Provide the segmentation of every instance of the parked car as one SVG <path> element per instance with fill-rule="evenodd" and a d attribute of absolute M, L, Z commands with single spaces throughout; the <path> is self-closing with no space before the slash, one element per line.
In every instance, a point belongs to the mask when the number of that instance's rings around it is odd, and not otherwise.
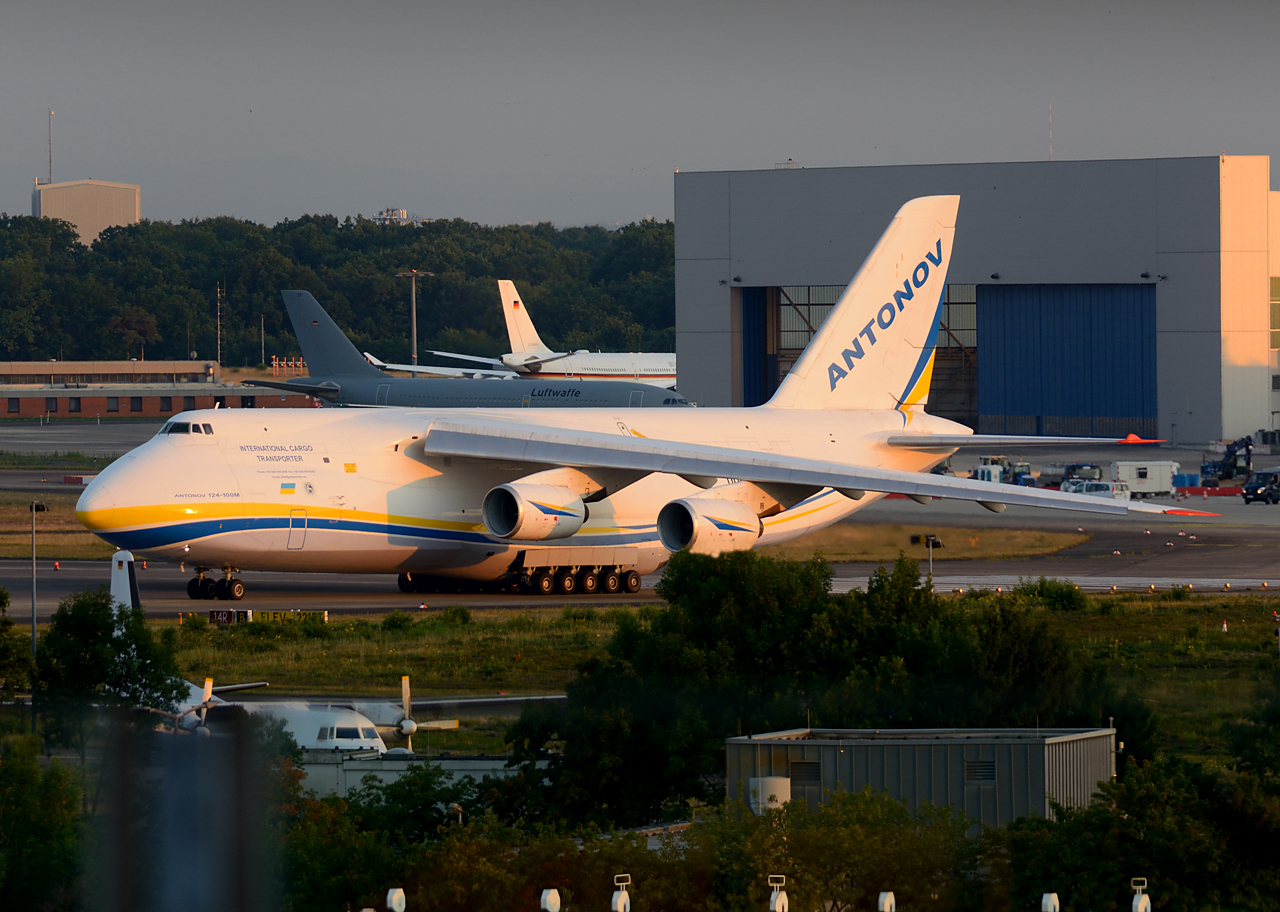
<path fill-rule="evenodd" d="M 1127 501 L 1131 499 L 1131 492 L 1128 485 L 1123 482 L 1117 482 L 1086 480 L 1076 492 L 1086 495 Z"/>
<path fill-rule="evenodd" d="M 1250 474 L 1243 486 L 1242 496 L 1246 505 L 1256 501 L 1272 504 L 1280 502 L 1280 471 L 1274 470 L 1256 471 Z"/>

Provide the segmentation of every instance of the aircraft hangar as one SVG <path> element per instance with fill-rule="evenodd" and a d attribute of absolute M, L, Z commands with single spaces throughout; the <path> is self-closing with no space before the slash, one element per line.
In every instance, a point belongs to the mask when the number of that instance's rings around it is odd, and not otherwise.
<path fill-rule="evenodd" d="M 703 406 L 754 405 L 767 401 L 902 203 L 921 195 L 958 194 L 962 196 L 927 410 L 989 433 L 1111 436 L 1133 432 L 1189 444 L 1273 430 L 1280 405 L 1280 194 L 1271 189 L 1269 156 L 1223 156 L 1124 160 L 919 165 L 677 173 L 675 177 L 675 282 L 680 391 Z"/>

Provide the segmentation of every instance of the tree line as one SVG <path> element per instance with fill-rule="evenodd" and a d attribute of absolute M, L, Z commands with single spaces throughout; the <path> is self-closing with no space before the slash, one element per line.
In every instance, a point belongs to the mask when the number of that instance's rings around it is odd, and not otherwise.
<path fill-rule="evenodd" d="M 62 220 L 0 214 L 0 360 L 186 359 L 193 350 L 199 359 L 213 360 L 217 351 L 217 287 L 223 287 L 221 318 L 223 364 L 241 366 L 300 353 L 279 293 L 282 288 L 310 290 L 359 347 L 391 362 L 409 360 L 409 281 L 395 275 L 413 269 L 434 274 L 417 279 L 419 347 L 496 357 L 509 350 L 495 279 L 514 279 L 546 344 L 559 348 L 625 351 L 674 351 L 674 223 L 643 220 L 612 231 L 599 227 L 557 228 L 550 224 L 491 227 L 459 219 L 412 225 L 385 225 L 361 218 L 308 215 L 270 227 L 227 217 L 170 222 L 152 221 L 107 229 L 90 247 L 79 243 L 74 227 Z"/>

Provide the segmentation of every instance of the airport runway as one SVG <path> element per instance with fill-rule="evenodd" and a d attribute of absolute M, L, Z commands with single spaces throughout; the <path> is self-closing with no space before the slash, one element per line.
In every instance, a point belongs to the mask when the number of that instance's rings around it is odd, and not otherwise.
<path fill-rule="evenodd" d="M 78 452 L 86 456 L 118 456 L 139 445 L 155 434 L 163 424 L 165 419 L 112 419 L 96 422 L 92 419 L 55 419 L 47 424 L 25 420 L 0 422 L 0 451 L 26 454 L 30 453 L 50 455 L 55 453 Z"/>
<path fill-rule="evenodd" d="M 1229 583 L 1232 591 L 1280 589 L 1280 526 L 1261 527 L 1221 522 L 1216 525 L 1128 522 L 1088 526 L 1092 540 L 1054 555 L 1007 560 L 935 562 L 935 587 L 941 592 L 955 589 L 1011 587 L 1021 578 L 1051 577 L 1069 579 L 1089 591 L 1108 591 L 1113 584 L 1123 590 L 1145 591 L 1153 582 L 1160 590 L 1191 583 L 1196 590 L 1221 591 Z M 646 576 L 642 592 L 629 596 L 534 596 L 497 594 L 403 594 L 392 575 L 296 574 L 245 571 L 241 575 L 249 592 L 236 606 L 266 610 L 318 609 L 340 614 L 375 614 L 397 610 L 412 611 L 456 605 L 518 609 L 572 605 L 608 606 L 659 601 L 653 589 L 661 574 Z M 174 617 L 178 612 L 226 607 L 234 603 L 191 601 L 184 590 L 191 574 L 173 565 L 153 563 L 138 569 L 139 592 L 149 616 Z M 105 561 L 64 561 L 55 573 L 50 560 L 38 563 L 38 617 L 48 617 L 68 593 L 107 582 L 109 567 Z M 30 564 L 25 560 L 0 560 L 0 582 L 12 595 L 11 617 L 29 619 Z M 919 513 L 938 513 L 944 502 L 923 506 L 910 502 L 892 501 L 861 513 L 866 521 L 919 523 Z M 863 588 L 876 563 L 836 563 L 834 591 Z M 976 528 L 982 510 L 940 516 L 936 527 L 945 547 L 949 528 L 945 521 Z M 1260 515 L 1280 517 L 1280 507 L 1241 507 Z M 1007 526 L 1000 517 L 991 517 L 991 527 Z"/>
<path fill-rule="evenodd" d="M 1087 590 L 1167 588 L 1188 583 L 1205 590 L 1261 588 L 1280 589 L 1280 506 L 1244 505 L 1238 496 L 1181 501 L 1178 506 L 1221 513 L 1221 517 L 1126 516 L 1112 517 L 1014 507 L 996 515 L 968 502 L 937 500 L 923 506 L 906 499 L 881 500 L 856 515 L 859 522 L 933 527 L 944 541 L 959 528 L 1022 528 L 1068 531 L 1083 530 L 1094 536 L 1090 542 L 1053 556 L 999 561 L 936 561 L 935 587 L 939 590 L 1010 587 L 1020 578 L 1044 576 L 1069 579 Z M 409 595 L 399 592 L 393 575 L 291 574 L 247 571 L 241 574 L 249 593 L 239 607 L 269 609 L 309 608 L 352 614 L 439 608 L 451 604 L 519 609 L 574 604 L 603 606 L 658 601 L 652 589 L 661 574 L 646 577 L 642 591 L 634 596 L 545 597 L 469 594 Z M 0 450 L 24 452 L 122 452 L 150 437 L 158 426 L 155 421 L 126 421 L 101 424 L 68 421 L 39 427 L 28 422 L 0 426 Z M 190 574 L 170 565 L 152 563 L 139 573 L 140 592 L 149 615 L 162 617 L 231 603 L 191 601 L 184 590 Z M 107 562 L 65 561 L 56 573 L 50 560 L 38 563 L 38 617 L 48 617 L 68 593 L 107 582 Z M 1117 458 L 1171 458 L 1198 465 L 1201 452 L 1107 447 L 1096 450 L 1035 453 L 1033 465 L 1074 458 L 1104 465 Z M 0 489 L 36 492 L 79 491 L 81 487 L 63 484 L 60 471 L 0 470 Z M 30 563 L 22 560 L 0 560 L 0 582 L 12 596 L 11 617 L 29 619 Z M 863 588 L 874 564 L 835 564 L 835 591 Z M 960 470 L 977 461 L 975 452 L 962 451 L 952 462 Z M 1280 463 L 1280 457 L 1258 456 L 1257 465 Z"/>
<path fill-rule="evenodd" d="M 139 561 L 137 572 L 140 599 L 149 617 L 176 617 L 179 612 L 202 611 L 216 607 L 256 608 L 262 610 L 322 610 L 344 614 L 380 614 L 394 610 L 415 611 L 461 605 L 471 608 L 495 607 L 517 609 L 556 607 L 566 604 L 603 607 L 659 601 L 652 587 L 661 576 L 646 577 L 643 589 L 634 595 L 551 597 L 497 594 L 406 594 L 399 591 L 395 575 L 285 573 L 245 571 L 238 575 L 247 585 L 247 595 L 241 602 L 193 601 L 186 594 L 187 581 L 195 574 L 180 570 L 177 565 L 149 562 L 145 570 Z M 61 570 L 53 570 L 53 561 L 41 560 L 37 566 L 37 617 L 50 617 L 60 601 L 73 592 L 109 583 L 109 561 L 60 561 Z M 31 566 L 29 560 L 0 560 L 0 582 L 11 594 L 10 616 L 30 623 Z"/>

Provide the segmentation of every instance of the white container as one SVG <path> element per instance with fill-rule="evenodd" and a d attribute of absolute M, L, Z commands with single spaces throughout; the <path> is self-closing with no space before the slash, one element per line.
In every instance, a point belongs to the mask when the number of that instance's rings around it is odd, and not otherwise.
<path fill-rule="evenodd" d="M 1125 483 L 1134 497 L 1141 498 L 1166 495 L 1172 495 L 1174 491 L 1173 476 L 1181 472 L 1180 462 L 1161 460 L 1142 461 L 1136 460 L 1111 462 L 1110 467 L 1112 481 Z"/>

